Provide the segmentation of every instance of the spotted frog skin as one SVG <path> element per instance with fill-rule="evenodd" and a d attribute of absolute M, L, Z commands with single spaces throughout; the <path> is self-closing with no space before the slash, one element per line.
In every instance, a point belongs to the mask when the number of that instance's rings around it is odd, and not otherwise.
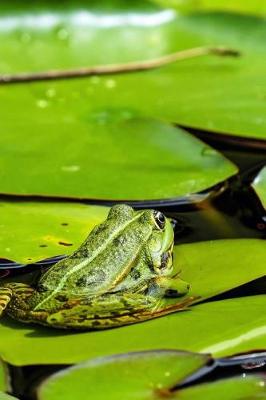
<path fill-rule="evenodd" d="M 174 233 L 170 220 L 159 211 L 151 210 L 134 211 L 129 205 L 116 205 L 110 209 L 107 219 L 93 229 L 83 244 L 70 256 L 52 266 L 41 275 L 36 284 L 32 286 L 21 283 L 7 283 L 0 287 L 0 315 L 6 313 L 13 318 L 25 322 L 33 322 L 58 328 L 64 328 L 90 330 L 114 327 L 141 321 L 172 312 L 185 306 L 188 300 L 178 301 L 176 305 L 166 306 L 163 301 L 166 297 L 177 297 L 186 295 L 190 286 L 174 274 L 172 259 L 173 253 Z"/>

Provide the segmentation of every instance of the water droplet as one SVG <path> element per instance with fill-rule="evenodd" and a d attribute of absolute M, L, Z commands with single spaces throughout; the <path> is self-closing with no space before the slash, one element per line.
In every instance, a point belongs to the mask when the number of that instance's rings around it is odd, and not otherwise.
<path fill-rule="evenodd" d="M 32 38 L 30 34 L 26 32 L 23 32 L 20 36 L 20 40 L 22 44 L 27 44 L 31 42 Z"/>
<path fill-rule="evenodd" d="M 164 377 L 169 377 L 170 376 L 170 372 L 168 371 L 166 371 L 164 375 L 166 376 Z"/>
<path fill-rule="evenodd" d="M 8 247 L 4 250 L 6 250 L 6 252 L 10 252 L 12 250 Z"/>
<path fill-rule="evenodd" d="M 105 82 L 105 86 L 109 89 L 115 88 L 116 86 L 116 81 L 112 79 L 107 79 Z"/>
<path fill-rule="evenodd" d="M 60 28 L 57 32 L 57 36 L 59 40 L 64 41 L 68 39 L 69 37 L 69 32 L 64 28 Z"/>
<path fill-rule="evenodd" d="M 48 101 L 44 99 L 39 99 L 41 100 L 38 100 L 36 104 L 37 104 L 38 107 L 43 109 L 47 107 L 48 105 Z"/>
<path fill-rule="evenodd" d="M 100 83 L 101 80 L 99 76 L 95 76 L 91 77 L 90 81 L 91 83 L 96 85 Z"/>
<path fill-rule="evenodd" d="M 46 94 L 47 97 L 50 98 L 54 98 L 56 95 L 56 91 L 55 89 L 51 87 L 52 88 L 47 89 Z"/>
<path fill-rule="evenodd" d="M 266 361 L 264 360 L 259 360 L 257 361 L 253 360 L 255 361 L 248 362 L 241 365 L 242 368 L 248 370 L 259 368 L 260 368 L 266 365 Z"/>
<path fill-rule="evenodd" d="M 62 171 L 67 172 L 78 172 L 80 170 L 80 166 L 78 165 L 65 165 L 67 166 L 62 166 L 61 169 Z"/>
<path fill-rule="evenodd" d="M 205 148 L 204 146 L 201 152 L 202 155 L 205 156 L 212 156 L 216 155 L 216 153 L 215 149 L 206 146 Z"/>

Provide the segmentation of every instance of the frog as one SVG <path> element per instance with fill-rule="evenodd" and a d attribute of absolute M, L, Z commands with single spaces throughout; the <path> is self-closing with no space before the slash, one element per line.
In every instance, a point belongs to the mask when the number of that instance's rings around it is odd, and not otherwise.
<path fill-rule="evenodd" d="M 127 204 L 117 204 L 110 208 L 107 218 L 101 223 L 95 226 L 81 245 L 70 255 L 42 271 L 34 284 L 11 282 L 3 284 L 0 288 L 0 316 L 5 314 L 21 322 L 40 324 L 55 328 L 81 330 L 96 330 L 117 327 L 142 321 L 182 309 L 186 308 L 194 298 L 187 296 L 190 285 L 180 278 L 180 272 L 174 272 L 173 263 L 174 229 L 171 219 L 166 217 L 161 211 L 151 209 L 135 210 Z M 173 299 L 183 297 L 183 301 L 170 302 L 170 305 L 165 305 L 165 299 L 169 298 Z"/>

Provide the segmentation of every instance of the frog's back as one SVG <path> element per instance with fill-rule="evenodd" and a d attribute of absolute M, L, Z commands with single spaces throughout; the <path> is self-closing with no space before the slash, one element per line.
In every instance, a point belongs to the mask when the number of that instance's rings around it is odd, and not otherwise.
<path fill-rule="evenodd" d="M 112 289 L 122 280 L 124 275 L 128 273 L 134 260 L 140 255 L 144 244 L 151 232 L 150 226 L 139 222 L 141 215 L 134 212 L 131 207 L 124 205 L 120 205 L 112 208 L 106 221 L 95 227 L 83 244 L 73 255 L 57 263 L 46 272 L 39 282 L 39 287 L 45 288 L 46 290 L 67 291 L 74 294 L 80 294 L 84 293 L 93 295 Z"/>

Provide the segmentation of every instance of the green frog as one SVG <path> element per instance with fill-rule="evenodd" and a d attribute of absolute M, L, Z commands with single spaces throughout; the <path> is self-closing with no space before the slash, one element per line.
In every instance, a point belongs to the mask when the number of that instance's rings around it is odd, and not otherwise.
<path fill-rule="evenodd" d="M 132 207 L 123 204 L 113 206 L 110 210 L 106 220 L 94 228 L 81 246 L 70 256 L 56 263 L 41 274 L 34 285 L 28 285 L 24 283 L 7 283 L 0 287 L 0 315 L 6 313 L 14 319 L 25 322 L 32 322 L 59 328 L 64 328 L 90 330 L 101 329 L 119 326 L 145 320 L 184 308 L 193 298 L 186 296 L 185 300 L 165 305 L 165 297 L 177 297 L 186 295 L 189 289 L 189 285 L 179 278 L 179 274 L 173 273 L 173 255 L 174 233 L 171 221 L 158 211 L 148 209 L 135 211 Z"/>

